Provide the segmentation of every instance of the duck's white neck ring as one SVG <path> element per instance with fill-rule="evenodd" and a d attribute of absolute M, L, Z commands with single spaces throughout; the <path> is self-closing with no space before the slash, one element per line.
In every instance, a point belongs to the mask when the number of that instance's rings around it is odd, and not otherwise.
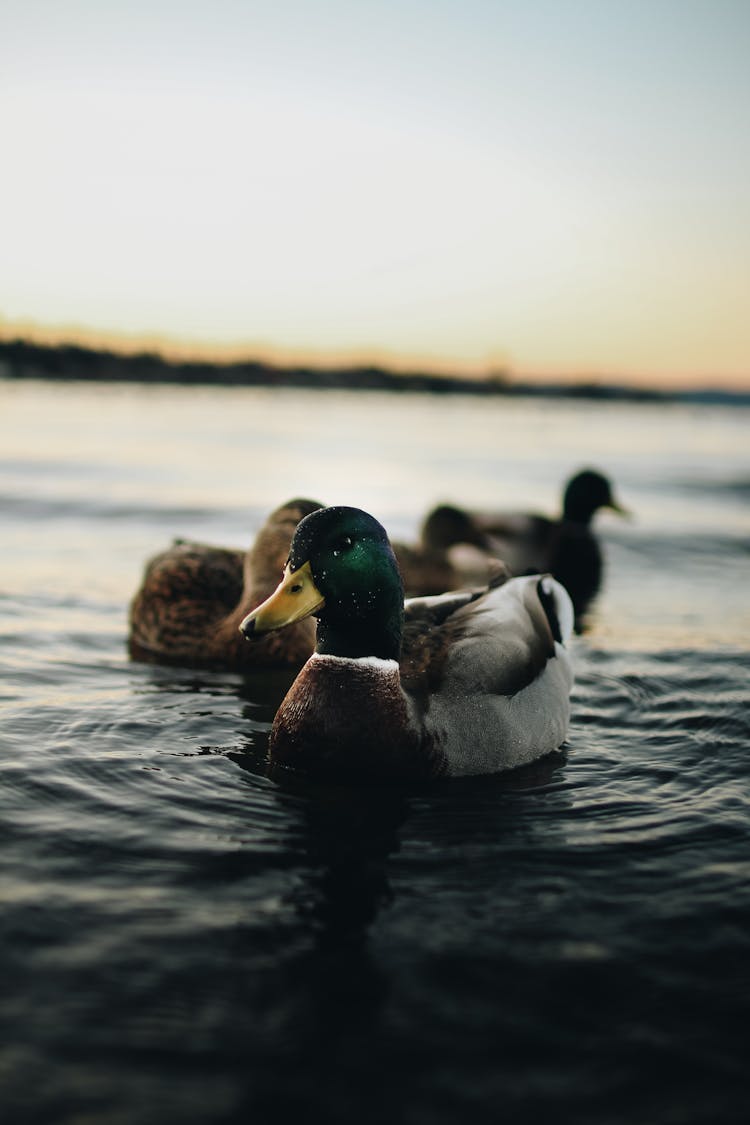
<path fill-rule="evenodd" d="M 392 659 L 384 659 L 374 656 L 352 657 L 314 652 L 309 660 L 342 665 L 352 665 L 358 668 L 371 668 L 378 671 L 385 672 L 398 671 L 399 666 L 397 661 Z"/>

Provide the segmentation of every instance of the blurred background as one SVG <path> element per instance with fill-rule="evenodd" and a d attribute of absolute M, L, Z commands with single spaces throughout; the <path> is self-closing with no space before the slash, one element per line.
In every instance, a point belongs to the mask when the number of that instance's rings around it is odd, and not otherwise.
<path fill-rule="evenodd" d="M 632 2 L 360 2 L 282 0 L 278 3 L 135 1 L 127 5 L 79 0 L 4 0 L 0 44 L 0 95 L 5 106 L 0 214 L 3 250 L 0 295 L 3 332 L 162 342 L 170 348 L 293 358 L 374 358 L 394 365 L 480 373 L 496 370 L 557 379 L 607 378 L 649 385 L 727 385 L 747 389 L 750 231 L 747 55 L 750 19 L 743 0 Z"/>

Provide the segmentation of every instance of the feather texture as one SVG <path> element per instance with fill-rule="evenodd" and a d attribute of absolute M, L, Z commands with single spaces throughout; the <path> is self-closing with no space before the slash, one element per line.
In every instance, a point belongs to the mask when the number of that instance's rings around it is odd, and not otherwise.
<path fill-rule="evenodd" d="M 262 603 L 275 588 L 286 561 L 294 531 L 300 519 L 321 506 L 309 500 L 291 500 L 274 511 L 262 527 L 248 553 L 180 539 L 147 563 L 142 583 L 131 604 L 129 615 L 129 649 L 132 659 L 177 665 L 245 668 L 263 665 L 301 664 L 313 652 L 315 637 L 314 623 L 308 620 L 291 627 L 283 634 L 269 634 L 259 646 L 248 646 L 238 632 L 239 623 L 253 608 Z"/>
<path fill-rule="evenodd" d="M 317 651 L 306 663 L 277 712 L 268 744 L 272 765 L 337 777 L 409 780 L 496 772 L 522 765 L 558 749 L 568 728 L 572 668 L 566 646 L 574 614 L 566 591 L 548 575 L 499 580 L 488 588 L 401 601 L 400 577 L 385 532 L 372 517 L 355 509 L 341 508 L 313 514 L 301 524 L 282 583 L 272 597 L 244 620 L 241 629 L 250 639 L 282 624 L 281 606 L 293 621 L 308 603 L 319 618 Z M 390 657 L 395 615 L 398 659 Z"/>

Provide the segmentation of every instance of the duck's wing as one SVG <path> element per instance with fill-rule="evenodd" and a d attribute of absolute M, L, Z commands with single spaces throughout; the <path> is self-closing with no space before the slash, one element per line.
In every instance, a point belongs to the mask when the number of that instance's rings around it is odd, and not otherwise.
<path fill-rule="evenodd" d="M 488 549 L 504 561 L 514 575 L 545 573 L 551 569 L 550 561 L 554 548 L 556 521 L 535 513 L 489 512 L 477 512 L 474 517 L 478 526 L 486 537 Z"/>
<path fill-rule="evenodd" d="M 445 591 L 454 589 L 459 583 L 459 577 L 444 552 L 392 540 L 391 545 L 395 555 L 405 591 L 410 595 L 420 596 L 440 594 Z"/>
<path fill-rule="evenodd" d="M 154 557 L 146 564 L 141 591 L 147 591 L 154 597 L 173 600 L 182 600 L 193 597 L 214 600 L 230 608 L 236 604 L 242 592 L 244 551 L 215 547 L 190 541 L 176 541 L 172 547 Z"/>
<path fill-rule="evenodd" d="M 404 622 L 402 644 L 402 652 L 410 658 L 426 643 L 426 639 L 460 609 L 476 601 L 487 592 L 487 587 L 467 589 L 443 593 L 438 595 L 409 598 L 404 602 Z"/>
<path fill-rule="evenodd" d="M 130 654 L 139 659 L 167 658 L 178 659 L 184 656 L 195 656 L 197 639 L 238 604 L 243 588 L 243 552 L 186 542 L 177 544 L 151 559 L 146 566 L 143 581 L 131 604 L 129 616 L 130 633 L 129 640 Z"/>
<path fill-rule="evenodd" d="M 428 739 L 446 756 L 452 774 L 493 772 L 528 762 L 559 747 L 567 730 L 572 672 L 563 640 L 571 634 L 572 610 L 566 591 L 548 576 L 517 578 L 477 596 L 466 595 L 463 604 L 442 604 L 443 619 L 431 618 L 420 639 L 416 634 L 406 639 L 401 663 L 402 683 L 411 701 L 413 721 L 421 723 Z"/>
<path fill-rule="evenodd" d="M 498 578 L 507 579 L 513 572 L 502 558 L 499 544 L 492 544 L 488 542 L 487 547 L 483 549 L 467 544 L 457 544 L 447 549 L 446 553 L 456 579 L 453 587 L 462 589 L 480 587 L 485 589 L 489 586 L 498 584 Z"/>
<path fill-rule="evenodd" d="M 401 665 L 402 682 L 407 690 L 443 690 L 449 662 L 456 677 L 461 676 L 482 689 L 507 694 L 520 690 L 555 653 L 555 641 L 570 634 L 570 614 L 568 597 L 549 576 L 510 580 L 499 579 L 492 587 L 448 593 L 440 596 L 409 599 L 405 602 Z"/>

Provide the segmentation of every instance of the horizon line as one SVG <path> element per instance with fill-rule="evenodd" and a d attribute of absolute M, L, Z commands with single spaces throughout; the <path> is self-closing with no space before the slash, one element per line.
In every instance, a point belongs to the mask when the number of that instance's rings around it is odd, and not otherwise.
<path fill-rule="evenodd" d="M 380 347 L 325 349 L 290 347 L 246 341 L 212 341 L 180 337 L 164 332 L 132 332 L 94 328 L 77 324 L 47 325 L 30 319 L 8 320 L 0 316 L 0 342 L 9 343 L 16 341 L 46 347 L 77 347 L 125 356 L 155 355 L 170 364 L 208 364 L 220 367 L 246 363 L 255 363 L 277 368 L 308 368 L 316 370 L 375 368 L 396 374 L 415 375 L 518 384 L 561 387 L 616 387 L 660 393 L 701 392 L 750 394 L 750 376 L 723 376 L 719 374 L 658 376 L 647 373 L 633 374 L 585 370 L 546 372 L 515 370 L 509 363 L 460 360 L 432 355 L 395 353 Z"/>

